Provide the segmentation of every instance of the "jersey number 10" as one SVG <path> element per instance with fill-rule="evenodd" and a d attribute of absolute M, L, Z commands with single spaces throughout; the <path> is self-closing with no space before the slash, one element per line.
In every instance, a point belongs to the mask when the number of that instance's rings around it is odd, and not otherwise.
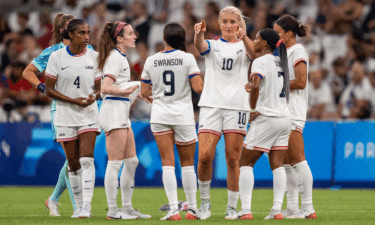
<path fill-rule="evenodd" d="M 223 65 L 222 70 L 231 70 L 233 65 L 233 59 L 229 58 L 228 59 L 224 58 L 223 59 Z"/>
<path fill-rule="evenodd" d="M 174 73 L 174 72 L 170 70 L 167 70 L 163 72 L 163 83 L 166 85 L 170 86 L 170 91 L 165 90 L 164 93 L 165 96 L 170 96 L 174 95 L 175 91 Z M 170 79 L 169 79 L 170 81 L 167 80 L 167 75 L 169 75 Z"/>

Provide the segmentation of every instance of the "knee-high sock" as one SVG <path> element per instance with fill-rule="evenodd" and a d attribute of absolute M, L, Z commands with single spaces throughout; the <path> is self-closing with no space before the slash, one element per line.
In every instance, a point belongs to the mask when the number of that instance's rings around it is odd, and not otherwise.
<path fill-rule="evenodd" d="M 95 171 L 94 158 L 88 157 L 82 157 L 81 156 L 80 161 L 82 172 L 82 188 L 84 207 L 88 206 L 91 210 L 91 202 L 92 200 L 95 183 Z"/>
<path fill-rule="evenodd" d="M 73 191 L 71 185 L 69 178 L 68 170 L 69 171 L 68 161 L 66 161 L 65 178 L 66 185 L 68 190 L 71 201 L 72 202 L 73 210 L 76 210 L 77 206 L 76 208 L 76 203 L 75 203 Z"/>
<path fill-rule="evenodd" d="M 118 184 L 118 178 L 119 172 L 124 161 L 120 160 L 116 160 L 114 161 L 108 161 L 105 175 L 105 179 L 104 184 L 105 182 L 105 189 L 109 211 L 115 211 L 117 208 L 117 204 Z"/>
<path fill-rule="evenodd" d="M 306 160 L 305 160 L 293 166 L 293 167 L 295 171 L 302 179 L 303 192 L 301 192 L 301 209 L 307 213 L 311 213 L 315 212 L 314 207 L 313 209 L 312 194 L 313 182 L 313 178 L 309 165 L 308 165 Z"/>
<path fill-rule="evenodd" d="M 197 189 L 197 179 L 196 174 L 194 168 L 194 166 L 185 166 L 187 167 L 182 167 L 182 182 L 187 201 L 188 205 L 188 208 L 194 210 L 196 213 L 197 207 L 196 195 Z"/>
<path fill-rule="evenodd" d="M 71 186 L 73 193 L 74 198 L 76 205 L 77 208 L 82 208 L 83 203 L 82 188 L 82 183 L 81 178 L 82 172 L 81 174 L 81 169 L 80 169 L 75 172 L 69 172 L 69 178 Z"/>
<path fill-rule="evenodd" d="M 292 210 L 290 211 L 295 212 L 299 210 L 299 206 L 298 195 L 299 197 L 298 191 L 299 177 L 298 175 L 292 167 L 288 164 L 284 164 L 284 166 L 286 174 L 287 182 L 286 189 L 287 205 L 287 209 Z"/>
<path fill-rule="evenodd" d="M 51 200 L 58 202 L 60 198 L 60 197 L 64 191 L 67 187 L 66 180 L 66 171 L 68 166 L 68 162 L 67 160 L 60 171 L 57 183 L 54 190 L 52 194 L 49 198 Z"/>
<path fill-rule="evenodd" d="M 253 167 L 247 166 L 242 166 L 241 168 L 240 166 L 239 186 L 240 197 L 241 201 L 241 209 L 243 213 L 251 213 L 251 207 L 252 193 L 254 185 L 254 180 Z"/>
<path fill-rule="evenodd" d="M 124 161 L 124 165 L 121 173 L 120 184 L 122 200 L 122 205 L 123 207 L 128 209 L 132 209 L 132 199 L 134 187 L 135 182 L 134 181 L 136 169 L 138 165 L 139 161 L 136 155 L 134 157 L 122 160 Z"/>
<path fill-rule="evenodd" d="M 285 168 L 283 167 L 278 167 L 272 171 L 273 175 L 273 184 L 274 198 L 272 210 L 281 210 L 281 205 L 282 207 L 286 186 L 286 177 Z"/>
<path fill-rule="evenodd" d="M 209 200 L 210 198 L 210 186 L 211 180 L 207 181 L 202 181 L 198 179 L 198 183 L 201 197 L 201 199 Z"/>
<path fill-rule="evenodd" d="M 234 208 L 238 208 L 237 207 L 239 196 L 239 191 L 236 192 L 234 191 L 227 190 L 228 198 L 228 202 L 227 206 Z"/>
<path fill-rule="evenodd" d="M 178 210 L 178 205 L 177 188 L 177 184 L 175 172 L 175 167 L 171 166 L 164 166 L 162 167 L 163 173 L 162 178 L 164 186 L 165 191 L 169 202 L 170 208 L 170 210 Z"/>

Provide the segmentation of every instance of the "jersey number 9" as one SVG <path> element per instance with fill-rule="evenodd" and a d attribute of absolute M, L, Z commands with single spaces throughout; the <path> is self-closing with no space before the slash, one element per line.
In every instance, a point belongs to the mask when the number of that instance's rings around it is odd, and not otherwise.
<path fill-rule="evenodd" d="M 170 70 L 167 70 L 163 72 L 163 83 L 166 85 L 170 86 L 170 91 L 165 90 L 164 93 L 165 96 L 170 96 L 174 95 L 175 91 L 174 73 L 174 72 Z M 167 76 L 168 74 L 170 78 L 168 82 L 167 78 Z"/>

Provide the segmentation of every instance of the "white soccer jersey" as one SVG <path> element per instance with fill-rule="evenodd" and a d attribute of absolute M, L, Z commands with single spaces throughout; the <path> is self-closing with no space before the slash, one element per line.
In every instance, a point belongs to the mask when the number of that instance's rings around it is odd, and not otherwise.
<path fill-rule="evenodd" d="M 127 86 L 126 86 L 129 81 L 130 83 L 130 68 L 126 55 L 122 54 L 118 49 L 113 49 L 110 53 L 103 68 L 103 78 L 107 76 L 107 77 L 111 77 L 114 81 L 113 86 L 117 87 L 120 89 L 126 89 Z M 102 95 L 103 100 L 107 97 L 115 97 L 111 95 Z"/>
<path fill-rule="evenodd" d="M 146 83 L 152 83 L 153 101 L 151 115 L 151 123 L 157 123 L 171 125 L 195 125 L 194 115 L 191 94 L 190 78 L 200 74 L 200 71 L 193 55 L 179 50 L 171 50 L 173 51 L 160 52 L 148 58 L 145 63 L 142 75 L 142 81 Z"/>
<path fill-rule="evenodd" d="M 100 79 L 100 73 L 97 72 L 96 63 L 98 53 L 90 49 L 86 48 L 82 54 L 76 55 L 72 54 L 69 50 L 69 46 L 66 47 L 54 52 L 51 55 L 48 62 L 45 75 L 53 79 L 57 79 L 55 89 L 62 94 L 71 98 L 77 98 L 82 97 L 86 98 L 95 91 L 95 81 Z M 96 102 L 85 108 L 62 101 L 57 101 L 54 123 L 57 126 L 81 126 L 98 123 L 98 108 Z"/>
<path fill-rule="evenodd" d="M 294 120 L 306 121 L 306 118 L 308 106 L 308 85 L 306 85 L 305 89 L 301 90 L 291 90 L 290 93 L 289 107 L 291 114 L 291 119 Z M 307 66 L 307 71 L 309 71 L 309 59 L 308 54 L 304 47 L 300 44 L 295 44 L 287 49 L 288 60 L 289 68 L 290 80 L 294 80 L 295 76 L 294 67 L 300 62 L 305 62 Z M 307 83 L 308 77 L 306 81 Z"/>
<path fill-rule="evenodd" d="M 284 74 L 281 66 L 279 57 L 272 54 L 267 54 L 254 60 L 251 69 L 251 76 L 258 75 L 262 78 L 259 89 L 259 95 L 256 107 L 256 109 L 260 114 L 264 116 L 275 117 L 284 117 L 289 114 L 289 111 L 286 99 L 284 87 Z"/>
<path fill-rule="evenodd" d="M 219 40 L 206 40 L 209 46 L 207 51 L 200 54 L 205 56 L 205 65 L 206 65 L 203 91 L 200 98 L 199 106 L 204 107 L 210 107 L 237 110 L 243 110 L 250 111 L 249 100 L 249 96 L 244 87 L 248 81 L 248 72 L 250 61 L 247 56 L 245 47 L 242 41 L 234 42 L 228 42 L 222 38 Z"/>

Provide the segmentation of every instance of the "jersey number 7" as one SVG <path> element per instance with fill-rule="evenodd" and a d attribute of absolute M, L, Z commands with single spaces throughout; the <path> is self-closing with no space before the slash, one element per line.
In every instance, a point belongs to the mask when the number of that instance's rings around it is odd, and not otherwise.
<path fill-rule="evenodd" d="M 284 84 L 285 80 L 284 73 L 282 72 L 278 72 L 278 77 L 283 77 L 283 87 L 281 92 L 279 96 L 281 97 L 285 97 L 285 87 L 284 89 L 285 85 Z"/>

